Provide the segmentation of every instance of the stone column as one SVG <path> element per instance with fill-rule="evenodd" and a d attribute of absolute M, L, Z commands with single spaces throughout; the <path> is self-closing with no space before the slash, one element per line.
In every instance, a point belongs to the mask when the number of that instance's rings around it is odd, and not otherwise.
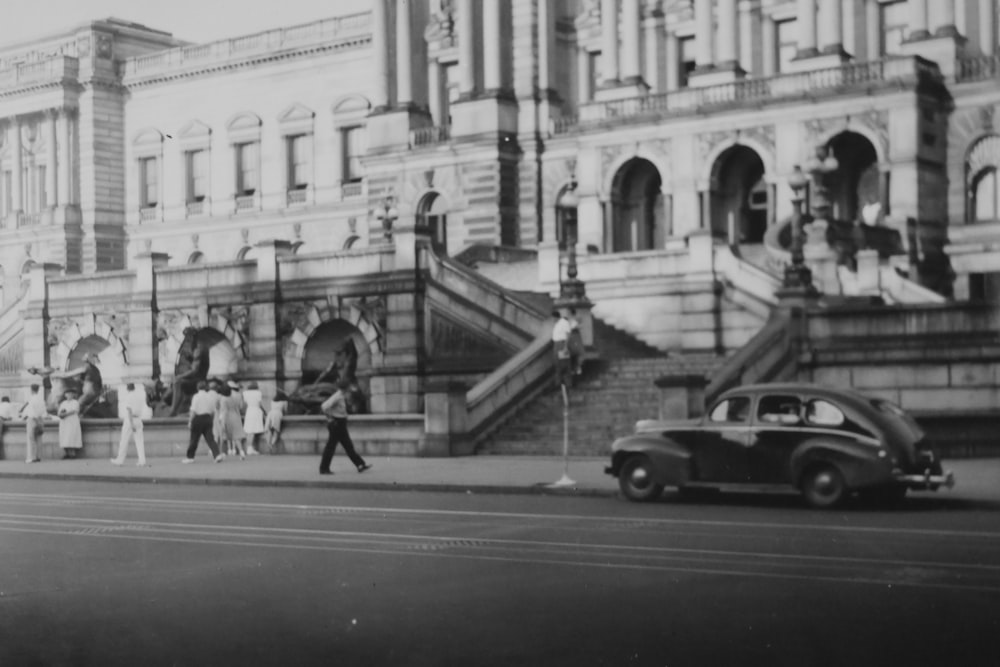
<path fill-rule="evenodd" d="M 475 20 L 475 8 L 473 0 L 458 0 L 457 5 L 458 17 L 459 63 L 459 93 L 464 98 L 473 97 L 476 91 L 476 43 Z"/>
<path fill-rule="evenodd" d="M 552 90 L 552 66 L 553 60 L 552 56 L 556 43 L 554 14 L 549 2 L 538 2 L 538 86 L 543 97 L 546 96 L 546 91 Z"/>
<path fill-rule="evenodd" d="M 877 27 L 878 27 L 880 19 L 880 8 L 878 0 L 866 0 L 864 11 L 866 29 L 865 32 L 865 51 L 867 59 L 874 60 L 880 58 L 881 38 L 881 34 Z"/>
<path fill-rule="evenodd" d="M 714 25 L 712 11 L 712 0 L 694 0 L 695 28 L 696 64 L 697 69 L 709 69 L 714 63 Z"/>
<path fill-rule="evenodd" d="M 797 7 L 798 57 L 809 57 L 817 55 L 817 23 L 816 0 L 798 0 Z"/>
<path fill-rule="evenodd" d="M 621 68 L 621 77 L 624 82 L 633 83 L 642 81 L 641 58 L 640 15 L 640 5 L 639 0 L 622 0 L 622 15 L 623 49 Z"/>
<path fill-rule="evenodd" d="M 958 32 L 956 27 L 955 12 L 955 4 L 954 0 L 936 0 L 928 5 L 929 10 L 928 14 L 928 18 L 931 30 L 935 36 L 948 37 L 958 36 Z"/>
<path fill-rule="evenodd" d="M 389 105 L 389 24 L 386 4 L 386 0 L 372 0 L 372 44 L 375 79 L 375 88 L 373 94 L 373 106 L 377 109 L 383 109 Z"/>
<path fill-rule="evenodd" d="M 646 82 L 649 86 L 651 92 L 662 92 L 663 78 L 662 74 L 663 60 L 662 52 L 663 44 L 663 15 L 658 11 L 650 11 L 645 18 L 643 25 L 645 29 L 645 48 Z"/>
<path fill-rule="evenodd" d="M 282 382 L 285 378 L 284 360 L 282 356 L 281 341 L 279 330 L 280 321 L 278 300 L 280 293 L 278 286 L 280 279 L 279 258 L 292 255 L 291 242 L 283 240 L 269 239 L 257 243 L 257 271 L 255 293 L 259 296 L 249 308 L 249 317 L 252 331 L 248 345 L 249 357 L 247 365 L 249 379 L 257 379 L 264 387 L 283 386 Z"/>
<path fill-rule="evenodd" d="M 54 208 L 57 204 L 57 128 L 56 123 L 57 111 L 53 109 L 46 112 L 45 134 L 46 148 L 46 172 L 45 176 L 46 204 L 47 208 Z"/>
<path fill-rule="evenodd" d="M 593 92 L 592 88 L 594 84 L 591 77 L 589 52 L 584 48 L 580 48 L 577 52 L 577 65 L 579 82 L 578 95 L 578 104 L 587 104 L 592 98 Z"/>
<path fill-rule="evenodd" d="M 68 109 L 62 109 L 58 115 L 57 124 L 58 148 L 57 152 L 58 174 L 57 182 L 58 194 L 58 204 L 64 207 L 71 203 L 72 143 L 72 120 Z"/>
<path fill-rule="evenodd" d="M 413 55 L 411 51 L 411 36 L 412 32 L 411 19 L 411 0 L 396 0 L 396 82 L 397 88 L 396 103 L 402 107 L 409 106 L 413 101 L 413 74 L 412 69 Z"/>
<path fill-rule="evenodd" d="M 717 57 L 718 64 L 722 67 L 728 69 L 735 69 L 738 65 L 737 0 L 720 0 L 718 7 L 719 22 Z"/>
<path fill-rule="evenodd" d="M 483 86 L 485 91 L 493 93 L 504 89 L 503 74 L 503 62 L 501 41 L 505 33 L 503 20 L 504 14 L 501 0 L 493 0 L 482 3 L 483 13 L 482 21 L 483 29 Z"/>
<path fill-rule="evenodd" d="M 997 26 L 998 16 L 996 0 L 979 0 L 978 5 L 979 27 L 980 33 L 981 51 L 985 54 L 994 53 L 997 47 Z"/>
<path fill-rule="evenodd" d="M 762 55 L 762 76 L 767 77 L 774 76 L 777 72 L 777 62 L 776 27 L 775 22 L 770 16 L 763 16 L 761 26 L 761 39 L 763 44 Z"/>
<path fill-rule="evenodd" d="M 144 251 L 134 258 L 136 278 L 133 291 L 129 301 L 128 320 L 129 328 L 128 347 L 129 375 L 136 379 L 151 380 L 160 379 L 159 355 L 158 342 L 156 334 L 156 321 L 154 305 L 156 301 L 156 270 L 168 266 L 169 254 Z M 173 369 L 169 369 L 172 376 Z"/>
<path fill-rule="evenodd" d="M 681 65 L 680 58 L 680 42 L 674 31 L 668 31 L 666 35 L 666 88 L 667 92 L 679 89 L 680 79 L 680 69 Z"/>
<path fill-rule="evenodd" d="M 449 119 L 441 117 L 443 111 L 442 104 L 443 91 L 441 79 L 441 69 L 439 64 L 435 59 L 428 63 L 428 104 L 433 123 L 439 126 L 446 125 Z"/>
<path fill-rule="evenodd" d="M 840 0 L 821 0 L 820 15 L 820 27 L 819 46 L 823 54 L 839 54 L 843 52 L 843 12 Z"/>
<path fill-rule="evenodd" d="M 908 40 L 912 41 L 926 39 L 930 34 L 928 28 L 928 13 L 927 0 L 908 0 L 908 5 L 910 18 Z M 870 0 L 874 3 L 876 0 Z"/>
<path fill-rule="evenodd" d="M 619 62 L 618 17 L 619 0 L 601 0 L 602 53 L 601 53 L 604 82 L 610 85 L 616 85 L 620 77 Z"/>
<path fill-rule="evenodd" d="M 23 212 L 23 188 L 22 184 L 23 168 L 22 153 L 23 149 L 22 130 L 21 122 L 19 117 L 14 117 L 11 129 L 13 136 L 12 154 L 13 160 L 11 179 L 12 201 L 12 212 L 16 218 L 18 213 Z"/>
<path fill-rule="evenodd" d="M 739 67 L 746 72 L 752 72 L 754 60 L 754 49 L 759 48 L 759 41 L 756 37 L 754 30 L 757 13 L 755 5 L 747 0 L 742 0 L 738 3 L 739 25 Z"/>

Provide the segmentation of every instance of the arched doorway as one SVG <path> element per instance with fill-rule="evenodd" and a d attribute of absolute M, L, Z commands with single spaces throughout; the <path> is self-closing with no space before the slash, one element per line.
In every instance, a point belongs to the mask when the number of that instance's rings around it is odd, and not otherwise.
<path fill-rule="evenodd" d="M 764 164 L 757 152 L 747 146 L 735 145 L 722 153 L 713 166 L 711 197 L 711 230 L 713 236 L 735 244 L 761 244 L 768 225 L 769 196 L 767 184 L 764 178 Z"/>
<path fill-rule="evenodd" d="M 886 203 L 881 201 L 877 152 L 871 142 L 862 135 L 855 132 L 845 131 L 832 138 L 828 143 L 828 147 L 838 162 L 838 169 L 827 177 L 830 200 L 832 208 L 831 215 L 834 220 L 855 222 L 860 219 L 861 209 L 866 205 L 881 202 L 883 211 L 887 210 Z"/>
<path fill-rule="evenodd" d="M 333 383 L 341 379 L 347 379 L 352 386 L 348 393 L 348 410 L 352 413 L 368 413 L 368 398 L 370 394 L 371 352 L 363 333 L 356 327 L 344 320 L 332 320 L 317 327 L 309 338 L 304 347 L 302 359 L 302 378 L 300 388 L 295 394 L 301 403 L 315 403 L 334 391 Z"/>
<path fill-rule="evenodd" d="M 447 243 L 447 212 L 444 199 L 438 193 L 432 192 L 424 196 L 419 203 L 417 213 L 417 224 L 426 228 L 431 240 L 432 247 L 439 254 L 447 255 L 448 250 Z"/>
<path fill-rule="evenodd" d="M 610 241 L 612 252 L 625 252 L 647 250 L 660 246 L 663 240 L 664 214 L 663 197 L 661 192 L 662 182 L 659 172 L 650 161 L 640 158 L 634 158 L 624 164 L 618 171 L 612 184 Z"/>

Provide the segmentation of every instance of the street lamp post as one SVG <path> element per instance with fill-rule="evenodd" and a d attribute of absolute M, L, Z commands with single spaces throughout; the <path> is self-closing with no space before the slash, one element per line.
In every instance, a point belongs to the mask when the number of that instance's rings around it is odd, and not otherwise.
<path fill-rule="evenodd" d="M 808 182 L 801 168 L 797 164 L 788 179 L 788 184 L 792 191 L 793 216 L 791 230 L 791 262 L 785 268 L 783 284 L 784 289 L 811 293 L 815 291 L 810 270 L 805 264 L 803 247 L 804 243 L 803 234 L 803 215 L 802 206 L 804 199 L 804 195 Z"/>
<path fill-rule="evenodd" d="M 559 199 L 559 213 L 562 218 L 562 226 L 565 234 L 566 254 L 566 276 L 564 280 L 560 269 L 560 294 L 559 301 L 571 306 L 586 300 L 584 283 L 577 278 L 578 273 L 576 252 L 577 236 L 577 210 L 579 199 L 576 193 L 577 182 L 572 181 L 567 189 Z"/>
<path fill-rule="evenodd" d="M 376 218 L 381 222 L 383 229 L 383 234 L 386 241 L 392 241 L 392 231 L 393 223 L 399 218 L 399 212 L 395 205 L 394 197 L 391 193 L 386 195 L 382 203 L 382 207 L 376 210 Z"/>

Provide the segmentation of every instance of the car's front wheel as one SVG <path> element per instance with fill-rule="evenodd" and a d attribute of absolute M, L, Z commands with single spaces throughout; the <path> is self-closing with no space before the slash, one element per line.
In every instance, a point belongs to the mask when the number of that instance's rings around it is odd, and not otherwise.
<path fill-rule="evenodd" d="M 840 504 L 847 496 L 848 490 L 844 477 L 837 467 L 831 464 L 815 464 L 806 469 L 801 479 L 801 491 L 805 499 L 811 506 L 819 508 L 829 508 Z"/>
<path fill-rule="evenodd" d="M 620 490 L 625 497 L 633 501 L 649 501 L 657 498 L 662 494 L 664 487 L 654 481 L 652 464 L 646 456 L 640 455 L 633 455 L 626 460 L 620 469 L 618 477 Z"/>

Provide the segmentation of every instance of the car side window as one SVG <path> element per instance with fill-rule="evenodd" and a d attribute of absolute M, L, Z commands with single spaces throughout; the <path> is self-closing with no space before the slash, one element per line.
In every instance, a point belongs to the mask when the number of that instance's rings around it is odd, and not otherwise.
<path fill-rule="evenodd" d="M 758 405 L 757 418 L 760 422 L 767 424 L 790 425 L 800 424 L 802 417 L 802 402 L 797 396 L 785 395 L 766 395 L 761 398 Z"/>
<path fill-rule="evenodd" d="M 838 427 L 843 425 L 847 419 L 844 414 L 838 407 L 827 401 L 819 399 L 814 399 L 807 402 L 806 406 L 805 419 L 808 424 L 816 426 L 833 427 Z"/>
<path fill-rule="evenodd" d="M 748 419 L 750 411 L 750 399 L 747 397 L 737 396 L 722 401 L 715 406 L 709 416 L 709 421 L 715 423 L 745 423 Z"/>

